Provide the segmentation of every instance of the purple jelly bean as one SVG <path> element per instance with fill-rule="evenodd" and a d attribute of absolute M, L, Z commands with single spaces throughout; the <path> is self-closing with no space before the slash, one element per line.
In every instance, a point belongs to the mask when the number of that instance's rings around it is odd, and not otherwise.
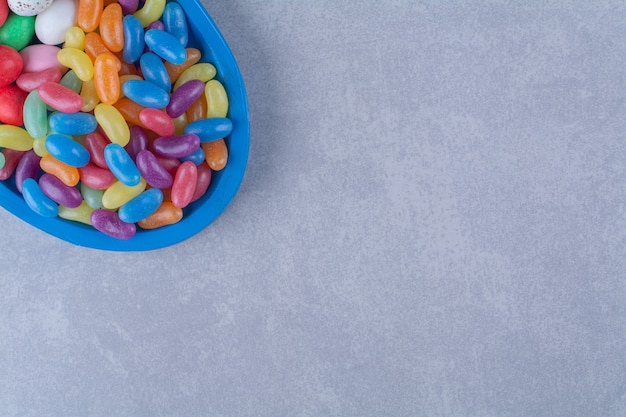
<path fill-rule="evenodd" d="M 22 185 L 25 179 L 29 178 L 36 179 L 39 172 L 39 165 L 41 157 L 40 157 L 31 149 L 22 156 L 17 165 L 15 169 L 15 182 L 17 190 L 21 193 L 22 191 Z"/>
<path fill-rule="evenodd" d="M 164 23 L 159 20 L 157 20 L 151 23 L 146 27 L 146 31 L 152 29 L 161 30 L 165 30 L 165 28 Z"/>
<path fill-rule="evenodd" d="M 156 155 L 168 158 L 181 158 L 190 155 L 196 151 L 200 145 L 200 138 L 195 134 L 183 134 L 185 135 L 171 136 L 166 136 L 155 139 L 152 145 L 153 146 L 153 150 Z"/>
<path fill-rule="evenodd" d="M 39 185 L 43 193 L 49 198 L 60 205 L 72 208 L 79 207 L 83 199 L 79 190 L 75 187 L 68 186 L 55 176 L 47 173 L 42 175 L 39 181 Z"/>
<path fill-rule="evenodd" d="M 133 13 L 138 9 L 139 4 L 139 0 L 117 0 L 120 5 L 122 9 L 123 14 L 126 15 Z"/>
<path fill-rule="evenodd" d="M 136 232 L 136 227 L 134 223 L 127 223 L 122 221 L 116 212 L 111 211 L 104 209 L 96 209 L 91 214 L 90 219 L 93 226 L 99 231 L 107 235 L 117 239 L 126 240 L 134 236 Z"/>
<path fill-rule="evenodd" d="M 165 189 L 171 187 L 173 182 L 173 178 L 166 168 L 161 165 L 155 155 L 151 152 L 147 150 L 142 150 L 137 155 L 136 164 L 142 176 L 151 187 Z"/>
<path fill-rule="evenodd" d="M 205 87 L 205 83 L 198 79 L 194 79 L 183 84 L 171 95 L 169 104 L 167 105 L 166 110 L 167 114 L 172 118 L 176 118 L 180 116 L 204 93 Z"/>
<path fill-rule="evenodd" d="M 148 148 L 148 137 L 144 129 L 138 126 L 130 126 L 130 140 L 126 148 L 129 155 L 133 161 L 136 161 L 136 158 L 139 152 Z"/>

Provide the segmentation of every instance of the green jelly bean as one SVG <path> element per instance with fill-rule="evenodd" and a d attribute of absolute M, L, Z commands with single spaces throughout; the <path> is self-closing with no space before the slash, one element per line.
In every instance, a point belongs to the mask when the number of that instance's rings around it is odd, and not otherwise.
<path fill-rule="evenodd" d="M 102 202 L 103 190 L 97 190 L 92 188 L 88 186 L 81 182 L 80 190 L 84 200 L 89 207 L 96 209 L 102 208 Z"/>
<path fill-rule="evenodd" d="M 0 169 L 2 169 L 4 167 L 6 160 L 4 155 L 0 150 Z"/>
<path fill-rule="evenodd" d="M 73 70 L 69 70 L 62 78 L 59 83 L 63 85 L 77 93 L 81 94 L 80 93 L 82 86 L 82 82 Z"/>
<path fill-rule="evenodd" d="M 84 200 L 79 207 L 74 208 L 70 208 L 63 206 L 59 206 L 59 211 L 58 216 L 64 219 L 83 223 L 88 225 L 92 225 L 90 218 L 90 214 L 95 210 L 89 206 Z"/>
<path fill-rule="evenodd" d="M 33 90 L 28 95 L 24 103 L 24 126 L 28 132 L 33 138 L 38 139 L 45 137 L 48 131 L 48 126 L 47 107 L 46 103 L 41 100 L 37 90 Z"/>
<path fill-rule="evenodd" d="M 35 16 L 21 16 L 10 12 L 4 24 L 0 28 L 0 44 L 9 46 L 19 51 L 28 45 L 33 37 L 35 32 Z"/>

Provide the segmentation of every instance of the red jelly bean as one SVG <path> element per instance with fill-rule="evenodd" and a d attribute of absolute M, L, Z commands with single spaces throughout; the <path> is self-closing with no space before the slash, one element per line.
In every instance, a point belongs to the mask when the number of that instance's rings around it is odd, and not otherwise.
<path fill-rule="evenodd" d="M 179 166 L 181 165 L 181 161 L 177 159 L 173 158 L 169 158 L 161 157 L 157 156 L 157 159 L 162 166 L 174 177 L 175 176 Z"/>
<path fill-rule="evenodd" d="M 212 177 L 212 171 L 206 162 L 204 162 L 197 166 L 197 182 L 193 197 L 192 196 L 191 202 L 197 201 L 199 199 L 206 193 L 210 184 Z"/>
<path fill-rule="evenodd" d="M 23 156 L 27 152 L 23 151 L 18 151 L 6 148 L 1 151 L 5 158 L 5 162 L 4 166 L 0 170 L 0 180 L 5 180 L 9 178 L 13 173 L 15 171 L 16 167 Z"/>
<path fill-rule="evenodd" d="M 104 136 L 98 132 L 93 132 L 86 135 L 85 142 L 85 146 L 91 156 L 91 160 L 100 168 L 108 168 L 107 164 L 104 157 L 104 148 L 111 142 Z"/>
<path fill-rule="evenodd" d="M 16 80 L 22 71 L 23 67 L 23 63 L 22 56 L 14 49 L 5 45 L 0 45 L 0 86 L 5 86 L 10 84 Z"/>
<path fill-rule="evenodd" d="M 45 82 L 40 86 L 38 90 L 41 100 L 56 110 L 66 113 L 74 113 L 80 111 L 83 105 L 83 101 L 80 95 L 69 88 L 57 83 L 49 82 Z"/>
<path fill-rule="evenodd" d="M 6 21 L 8 17 L 9 12 L 8 1 L 6 0 L 0 0 L 0 26 L 2 26 Z"/>
<path fill-rule="evenodd" d="M 140 121 L 149 129 L 161 136 L 169 136 L 174 134 L 175 130 L 174 122 L 168 114 L 160 110 L 152 108 L 144 108 L 139 115 Z"/>
<path fill-rule="evenodd" d="M 61 69 L 54 67 L 41 71 L 37 72 L 33 72 L 23 73 L 16 79 L 16 83 L 23 91 L 30 92 L 40 87 L 43 83 L 48 82 L 52 82 L 57 83 L 61 80 L 62 74 Z"/>
<path fill-rule="evenodd" d="M 22 90 L 16 84 L 11 84 L 0 88 L 0 122 L 3 123 L 18 126 L 23 126 L 23 106 L 28 93 Z"/>
<path fill-rule="evenodd" d="M 108 188 L 115 182 L 116 178 L 110 170 L 100 167 L 92 163 L 86 164 L 86 166 L 79 168 L 80 177 L 82 182 L 90 188 L 98 190 L 103 190 Z"/>
<path fill-rule="evenodd" d="M 187 206 L 191 202 L 196 188 L 197 180 L 197 167 L 192 161 L 184 161 L 177 170 L 172 186 L 171 197 L 172 202 L 176 207 L 183 208 Z"/>

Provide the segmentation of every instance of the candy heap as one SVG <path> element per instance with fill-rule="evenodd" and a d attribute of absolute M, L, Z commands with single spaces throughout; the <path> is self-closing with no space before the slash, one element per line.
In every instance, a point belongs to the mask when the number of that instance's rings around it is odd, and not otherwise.
<path fill-rule="evenodd" d="M 212 172 L 223 169 L 227 162 L 228 152 L 224 139 L 232 130 L 232 122 L 227 118 L 229 102 L 224 86 L 215 78 L 217 70 L 211 63 L 201 62 L 201 51 L 188 45 L 189 33 L 183 8 L 177 2 L 162 0 L 18 0 L 0 0 L 0 176 L 0 180 L 13 181 L 29 207 L 41 216 L 62 218 L 87 224 L 114 238 L 129 240 L 139 228 L 152 229 L 181 221 L 184 207 L 204 196 L 210 184 Z"/>

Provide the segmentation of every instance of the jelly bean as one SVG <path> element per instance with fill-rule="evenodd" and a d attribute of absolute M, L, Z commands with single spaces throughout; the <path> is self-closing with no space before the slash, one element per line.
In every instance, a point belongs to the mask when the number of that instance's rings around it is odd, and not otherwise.
<path fill-rule="evenodd" d="M 232 122 L 227 118 L 215 117 L 217 118 L 206 118 L 189 123 L 185 129 L 185 134 L 194 134 L 199 136 L 201 142 L 209 142 L 228 136 L 232 130 Z"/>
<path fill-rule="evenodd" d="M 111 51 L 107 48 L 99 34 L 94 32 L 86 33 L 85 39 L 84 52 L 89 56 L 91 60 L 95 63 L 96 58 L 103 53 L 107 53 L 111 54 Z"/>
<path fill-rule="evenodd" d="M 62 74 L 61 70 L 57 67 L 53 67 L 37 72 L 24 72 L 17 78 L 16 83 L 23 91 L 30 92 L 38 88 L 43 83 L 48 81 L 57 83 L 61 80 Z"/>
<path fill-rule="evenodd" d="M 163 194 L 161 190 L 157 188 L 152 188 L 143 192 L 139 195 L 120 207 L 118 213 L 121 220 L 128 223 L 136 223 L 146 218 L 155 212 L 159 207 L 163 201 Z"/>
<path fill-rule="evenodd" d="M 133 237 L 136 232 L 136 227 L 134 223 L 127 223 L 121 220 L 116 212 L 103 209 L 97 209 L 92 212 L 90 217 L 93 227 L 103 233 L 111 237 L 122 240 L 127 240 Z"/>
<path fill-rule="evenodd" d="M 207 112 L 206 117 L 212 118 L 213 117 L 227 117 L 229 106 L 229 101 L 224 86 L 217 80 L 211 80 L 206 83 L 205 90 L 205 97 L 207 105 Z"/>
<path fill-rule="evenodd" d="M 212 176 L 212 171 L 210 167 L 206 163 L 202 163 L 197 166 L 197 179 L 196 188 L 192 197 L 191 202 L 195 202 L 205 195 L 211 182 Z"/>
<path fill-rule="evenodd" d="M 162 189 L 171 187 L 173 182 L 173 177 L 163 165 L 161 165 L 155 155 L 148 150 L 142 150 L 137 155 L 136 164 L 142 176 L 150 186 Z"/>
<path fill-rule="evenodd" d="M 137 9 L 139 5 L 139 0 L 119 0 L 119 3 L 122 8 L 122 10 L 124 15 L 128 15 L 133 13 L 138 10 Z"/>
<path fill-rule="evenodd" d="M 26 130 L 20 127 L 11 125 L 0 125 L 0 148 L 6 148 L 21 151 L 26 151 L 32 149 L 33 145 L 33 139 Z"/>
<path fill-rule="evenodd" d="M 151 23 L 159 19 L 162 15 L 166 4 L 166 0 L 146 0 L 146 1 L 143 7 L 135 12 L 134 14 L 140 21 L 143 27 L 147 27 Z"/>
<path fill-rule="evenodd" d="M 24 126 L 30 136 L 36 139 L 44 137 L 47 134 L 48 128 L 47 105 L 40 99 L 37 89 L 29 93 L 24 103 L 23 114 L 23 118 Z"/>
<path fill-rule="evenodd" d="M 184 128 L 187 126 L 188 122 L 186 113 L 184 113 L 180 116 L 172 119 L 174 123 L 175 127 L 175 135 L 180 135 L 184 134 Z"/>
<path fill-rule="evenodd" d="M 202 143 L 201 146 L 204 151 L 206 161 L 212 170 L 217 171 L 222 170 L 226 166 L 228 158 L 228 150 L 225 143 L 224 139 L 220 139 L 210 142 Z"/>
<path fill-rule="evenodd" d="M 197 150 L 193 153 L 187 156 L 180 158 L 181 161 L 192 161 L 194 164 L 199 165 L 204 162 L 205 162 L 205 157 L 204 152 L 200 146 L 199 146 Z"/>
<path fill-rule="evenodd" d="M 171 82 L 175 82 L 183 72 L 191 66 L 195 64 L 199 61 L 201 57 L 201 53 L 198 49 L 194 48 L 186 48 L 186 55 L 187 57 L 183 64 L 173 64 L 169 62 L 164 62 L 164 65 L 168 74 L 170 78 Z"/>
<path fill-rule="evenodd" d="M 41 169 L 57 177 L 65 184 L 69 186 L 75 186 L 79 180 L 79 172 L 77 168 L 64 163 L 51 155 L 41 157 L 40 164 Z"/>
<path fill-rule="evenodd" d="M 4 165 L 0 170 L 0 180 L 5 180 L 9 178 L 13 173 L 17 165 L 23 156 L 27 152 L 23 151 L 19 151 L 5 148 L 1 151 L 4 156 L 5 161 Z"/>
<path fill-rule="evenodd" d="M 0 0 L 0 26 L 2 26 L 6 21 L 9 13 L 9 9 L 8 5 L 7 0 Z"/>
<path fill-rule="evenodd" d="M 4 167 L 6 160 L 3 153 L 0 150 L 0 169 L 2 169 Z"/>
<path fill-rule="evenodd" d="M 122 86 L 123 86 L 125 82 L 126 82 L 130 80 L 144 80 L 141 76 L 133 74 L 129 74 L 125 75 L 121 75 L 119 78 L 121 87 Z M 123 88 L 120 94 L 120 98 L 124 98 Z"/>
<path fill-rule="evenodd" d="M 79 0 L 77 15 L 77 25 L 86 32 L 93 32 L 99 25 L 104 6 L 103 0 Z"/>
<path fill-rule="evenodd" d="M 158 156 L 157 155 L 157 159 L 160 165 L 164 167 L 170 174 L 173 178 L 182 162 L 179 159 L 175 158 L 169 158 Z"/>
<path fill-rule="evenodd" d="M 0 122 L 7 124 L 18 126 L 23 126 L 23 106 L 28 94 L 14 84 L 11 84 L 0 88 Z"/>
<path fill-rule="evenodd" d="M 139 118 L 140 113 L 145 107 L 138 104 L 127 98 L 122 98 L 115 103 L 114 106 L 120 113 L 123 117 L 123 119 L 132 124 L 145 128 L 145 127 Z"/>
<path fill-rule="evenodd" d="M 130 139 L 130 133 L 129 128 L 122 115 L 114 106 L 108 104 L 100 103 L 95 107 L 94 112 L 96 119 L 106 135 L 112 143 L 116 143 L 123 147 L 127 145 Z"/>
<path fill-rule="evenodd" d="M 117 181 L 106 190 L 104 192 L 102 198 L 102 207 L 109 209 L 117 209 L 145 190 L 146 186 L 146 181 L 142 178 L 139 184 L 134 186 L 128 186 L 119 181 Z"/>
<path fill-rule="evenodd" d="M 91 161 L 99 167 L 102 168 L 108 168 L 106 161 L 104 157 L 104 150 L 106 146 L 110 143 L 108 139 L 96 131 L 86 135 L 85 146 L 89 153 L 90 153 Z"/>
<path fill-rule="evenodd" d="M 203 94 L 187 109 L 186 114 L 187 119 L 188 123 L 202 119 L 207 118 L 207 107 L 206 98 L 204 94 Z"/>
<path fill-rule="evenodd" d="M 65 41 L 62 48 L 75 48 L 84 52 L 85 32 L 81 28 L 77 26 L 73 26 L 65 32 Z"/>
<path fill-rule="evenodd" d="M 44 217 L 56 217 L 58 214 L 58 205 L 43 193 L 37 182 L 33 178 L 28 178 L 23 182 L 22 189 L 22 194 L 27 205 L 36 213 Z"/>
<path fill-rule="evenodd" d="M 134 186 L 140 183 L 140 173 L 137 167 L 128 153 L 123 147 L 115 143 L 113 143 L 106 146 L 104 152 L 105 159 L 110 170 L 117 179 L 127 186 Z"/>
<path fill-rule="evenodd" d="M 0 28 L 0 44 L 9 46 L 19 51 L 29 44 L 35 32 L 35 16 L 21 16 L 10 12 L 5 22 Z"/>
<path fill-rule="evenodd" d="M 66 67 L 70 68 L 75 72 L 77 77 L 82 81 L 87 81 L 92 79 L 94 75 L 94 67 L 92 62 L 86 53 L 81 50 L 73 48 L 63 48 L 58 53 L 57 58 L 60 63 Z"/>
<path fill-rule="evenodd" d="M 170 117 L 164 112 L 160 110 L 152 108 L 147 108 L 142 110 L 139 117 L 143 124 L 149 129 L 161 136 L 169 136 L 174 134 L 175 128 L 174 123 Z"/>
<path fill-rule="evenodd" d="M 136 161 L 136 157 L 139 152 L 148 148 L 148 137 L 146 133 L 142 127 L 138 126 L 130 126 L 130 140 L 126 148 L 127 151 L 133 160 Z"/>
<path fill-rule="evenodd" d="M 144 30 L 138 19 L 132 15 L 128 15 L 123 17 L 123 31 L 124 43 L 122 51 L 123 51 L 123 60 L 128 63 L 135 63 L 142 55 L 144 48 Z"/>
<path fill-rule="evenodd" d="M 92 226 L 90 218 L 91 214 L 94 209 L 90 207 L 84 200 L 78 207 L 74 208 L 70 208 L 62 206 L 58 206 L 58 216 L 61 218 L 72 221 L 83 223 Z"/>
<path fill-rule="evenodd" d="M 180 116 L 205 92 L 205 84 L 200 80 L 191 80 L 183 84 L 171 95 L 170 102 L 166 109 L 168 115 L 173 118 Z"/>
<path fill-rule="evenodd" d="M 156 155 L 171 158 L 181 158 L 190 155 L 196 151 L 200 144 L 200 140 L 198 136 L 194 134 L 184 134 L 186 135 L 174 136 L 164 136 L 157 139 L 152 143 L 152 148 Z"/>
<path fill-rule="evenodd" d="M 185 62 L 186 58 L 186 51 L 176 38 L 167 32 L 161 30 L 151 29 L 146 32 L 144 38 L 145 43 L 151 50 L 153 52 L 165 60 L 173 64 L 181 64 Z"/>
<path fill-rule="evenodd" d="M 176 38 L 183 47 L 187 47 L 188 37 L 188 30 L 186 17 L 183 10 L 179 4 L 173 2 L 166 4 L 163 14 L 163 21 L 165 30 Z"/>
<path fill-rule="evenodd" d="M 216 74 L 216 68 L 212 64 L 208 63 L 198 63 L 191 66 L 181 73 L 177 79 L 174 85 L 174 90 L 178 89 L 182 85 L 186 83 L 191 80 L 201 80 L 202 82 L 206 82 L 214 78 Z"/>
<path fill-rule="evenodd" d="M 60 48 L 54 45 L 34 44 L 23 48 L 20 52 L 23 62 L 23 72 L 38 72 L 46 70 L 50 68 L 58 68 L 63 75 L 68 69 L 59 63 L 57 57 Z"/>
<path fill-rule="evenodd" d="M 83 107 L 81 107 L 81 111 L 86 112 L 91 112 L 100 101 L 99 97 L 97 93 L 95 85 L 95 82 L 92 78 L 91 80 L 83 82 L 81 88 L 80 95 L 83 101 Z"/>
<path fill-rule="evenodd" d="M 83 198 L 86 203 L 90 208 L 94 209 L 98 209 L 103 207 L 102 202 L 104 191 L 102 190 L 92 188 L 85 183 L 81 181 L 80 187 L 80 191 Z"/>
<path fill-rule="evenodd" d="M 8 85 L 15 81 L 21 73 L 23 68 L 23 60 L 21 55 L 14 49 L 5 45 L 0 45 L 0 87 Z"/>
<path fill-rule="evenodd" d="M 99 29 L 101 37 L 104 43 L 111 52 L 118 52 L 123 50 L 124 44 L 123 14 L 121 6 L 117 3 L 113 3 L 106 6 L 101 16 Z"/>
<path fill-rule="evenodd" d="M 138 75 L 139 73 L 135 65 L 136 64 L 125 62 L 123 58 L 123 53 L 117 53 L 113 54 L 119 59 L 120 65 L 119 76 L 128 75 Z"/>
<path fill-rule="evenodd" d="M 177 223 L 183 218 L 183 211 L 168 201 L 164 201 L 158 209 L 154 213 L 138 223 L 139 226 L 143 229 L 149 230 Z"/>
<path fill-rule="evenodd" d="M 33 142 L 33 149 L 36 154 L 41 157 L 48 155 L 49 155 L 49 153 L 45 147 L 46 138 L 44 135 L 44 137 L 36 139 Z"/>
<path fill-rule="evenodd" d="M 157 108 L 165 108 L 169 103 L 170 97 L 168 93 L 161 88 L 147 81 L 129 80 L 122 87 L 124 93 L 128 98 L 144 107 Z"/>
<path fill-rule="evenodd" d="M 24 180 L 28 178 L 37 179 L 39 171 L 39 163 L 41 158 L 32 150 L 29 150 L 22 156 L 17 165 L 15 169 L 15 181 L 16 189 L 20 192 L 22 192 L 22 185 Z"/>
<path fill-rule="evenodd" d="M 116 178 L 110 170 L 102 168 L 92 163 L 90 163 L 78 169 L 81 177 L 81 182 L 91 188 L 98 190 L 103 190 L 108 188 L 115 182 Z"/>
<path fill-rule="evenodd" d="M 86 148 L 70 137 L 62 134 L 55 133 L 50 135 L 46 138 L 46 148 L 51 155 L 62 162 L 73 167 L 81 167 L 86 165 L 89 161 L 90 157 L 89 153 Z"/>
<path fill-rule="evenodd" d="M 78 4 L 75 0 L 55 0 L 47 9 L 37 15 L 35 22 L 35 34 L 41 43 L 51 45 L 56 45 L 60 44 L 64 41 L 66 31 L 75 25 L 76 21 Z"/>
<path fill-rule="evenodd" d="M 171 90 L 171 82 L 162 60 L 156 54 L 149 52 L 142 54 L 140 61 L 140 66 L 144 79 L 151 82 L 169 93 Z"/>
<path fill-rule="evenodd" d="M 97 122 L 94 116 L 88 113 L 79 112 L 75 113 L 55 113 L 50 118 L 50 127 L 60 134 L 69 135 L 84 135 L 95 131 L 97 126 Z"/>
<path fill-rule="evenodd" d="M 176 173 L 172 186 L 171 194 L 172 202 L 176 207 L 183 208 L 187 206 L 190 203 L 195 191 L 197 182 L 197 167 L 192 161 L 186 161 L 181 164 Z"/>
<path fill-rule="evenodd" d="M 79 112 L 83 105 L 83 101 L 79 94 L 73 91 L 69 88 L 60 84 L 49 82 L 45 82 L 38 89 L 40 98 L 48 105 L 57 110 L 67 113 Z"/>
<path fill-rule="evenodd" d="M 156 20 L 148 25 L 145 29 L 146 31 L 149 30 L 154 29 L 161 30 L 165 30 L 165 28 L 164 24 L 160 20 Z"/>
<path fill-rule="evenodd" d="M 79 190 L 75 187 L 71 187 L 64 184 L 63 182 L 53 175 L 47 173 L 42 175 L 39 181 L 39 186 L 44 194 L 53 201 L 60 205 L 71 208 L 76 208 L 82 203 L 83 199 Z"/>
<path fill-rule="evenodd" d="M 59 84 L 68 88 L 75 93 L 79 94 L 82 87 L 82 82 L 73 70 L 69 70 L 60 80 Z"/>
<path fill-rule="evenodd" d="M 102 103 L 111 104 L 115 103 L 119 99 L 120 91 L 120 84 L 118 72 L 121 67 L 120 61 L 113 55 L 109 53 L 103 53 L 98 55 L 94 64 L 94 81 L 97 93 Z"/>

